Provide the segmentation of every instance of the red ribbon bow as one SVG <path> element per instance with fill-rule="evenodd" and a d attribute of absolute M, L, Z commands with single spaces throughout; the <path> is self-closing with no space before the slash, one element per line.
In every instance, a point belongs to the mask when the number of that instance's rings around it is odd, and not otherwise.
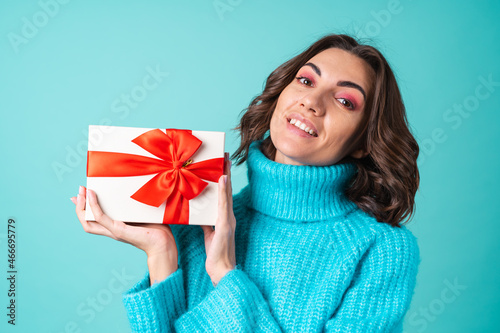
<path fill-rule="evenodd" d="M 161 159 L 152 158 L 139 155 L 112 152 L 88 151 L 87 177 L 126 177 L 153 174 L 157 174 L 133 194 L 131 198 L 148 205 L 158 207 L 166 200 L 166 206 L 163 218 L 163 224 L 189 224 L 189 201 L 199 195 L 208 184 L 205 180 L 216 182 L 223 175 L 224 163 L 224 158 L 216 158 L 194 163 L 190 159 L 194 153 L 198 150 L 202 143 L 199 139 L 192 135 L 191 130 L 184 130 L 168 129 L 164 132 L 158 128 L 144 133 L 132 140 L 135 144 Z"/>

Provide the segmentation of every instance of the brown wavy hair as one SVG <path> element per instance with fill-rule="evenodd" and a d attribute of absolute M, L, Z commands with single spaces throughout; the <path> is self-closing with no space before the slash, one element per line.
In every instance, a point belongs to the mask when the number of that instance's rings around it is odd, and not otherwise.
<path fill-rule="evenodd" d="M 357 165 L 358 172 L 346 189 L 346 194 L 349 199 L 357 204 L 359 208 L 375 217 L 377 221 L 399 227 L 410 220 L 414 212 L 414 198 L 419 185 L 419 173 L 417 165 L 419 146 L 410 131 L 401 94 L 392 70 L 383 55 L 372 46 L 360 44 L 351 36 L 331 34 L 319 39 L 306 50 L 275 69 L 268 77 L 263 92 L 252 100 L 249 106 L 244 110 L 239 125 L 235 129 L 240 131 L 241 144 L 232 157 L 239 166 L 247 159 L 250 144 L 254 141 L 263 139 L 262 150 L 267 157 L 274 160 L 276 150 L 269 136 L 266 134 L 270 127 L 270 121 L 280 95 L 284 88 L 292 82 L 300 68 L 314 56 L 324 50 L 331 48 L 338 48 L 349 52 L 364 60 L 375 72 L 374 86 L 367 100 L 365 124 L 363 129 L 361 146 L 368 152 L 368 156 L 358 159 L 347 157 L 338 163 L 352 162 Z"/>

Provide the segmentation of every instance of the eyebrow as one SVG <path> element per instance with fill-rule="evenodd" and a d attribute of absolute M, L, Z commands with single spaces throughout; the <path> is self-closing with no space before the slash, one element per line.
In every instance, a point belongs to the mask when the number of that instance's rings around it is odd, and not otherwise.
<path fill-rule="evenodd" d="M 362 94 L 365 100 L 366 100 L 366 94 L 364 89 L 359 85 L 353 82 L 349 81 L 339 81 L 338 83 L 337 81 L 337 86 L 354 88 L 360 91 Z M 309 62 L 304 65 L 304 66 L 308 66 L 312 68 L 317 75 L 321 77 L 321 70 L 313 63 Z"/>

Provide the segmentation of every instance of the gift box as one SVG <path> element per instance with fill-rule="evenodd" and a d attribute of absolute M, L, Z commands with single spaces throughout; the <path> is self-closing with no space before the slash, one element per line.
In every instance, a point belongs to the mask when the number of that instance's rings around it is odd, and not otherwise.
<path fill-rule="evenodd" d="M 159 129 L 90 125 L 89 130 L 89 138 L 87 162 L 87 188 L 95 191 L 101 208 L 110 218 L 126 222 L 203 225 L 215 225 L 218 203 L 218 180 L 224 171 L 224 148 L 225 132 L 196 131 L 175 129 Z M 86 220 L 96 221 L 87 200 L 86 207 Z"/>

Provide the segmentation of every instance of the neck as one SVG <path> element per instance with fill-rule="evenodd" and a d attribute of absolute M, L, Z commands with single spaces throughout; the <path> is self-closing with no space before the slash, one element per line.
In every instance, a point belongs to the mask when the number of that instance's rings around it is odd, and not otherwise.
<path fill-rule="evenodd" d="M 250 148 L 248 159 L 249 188 L 251 196 L 251 204 L 253 208 L 267 215 L 286 220 L 301 222 L 309 222 L 327 220 L 347 214 L 357 206 L 347 199 L 344 193 L 346 187 L 356 171 L 356 165 L 349 163 L 337 164 L 330 166 L 310 166 L 282 164 L 268 159 L 260 150 L 260 142 L 253 142 Z"/>

